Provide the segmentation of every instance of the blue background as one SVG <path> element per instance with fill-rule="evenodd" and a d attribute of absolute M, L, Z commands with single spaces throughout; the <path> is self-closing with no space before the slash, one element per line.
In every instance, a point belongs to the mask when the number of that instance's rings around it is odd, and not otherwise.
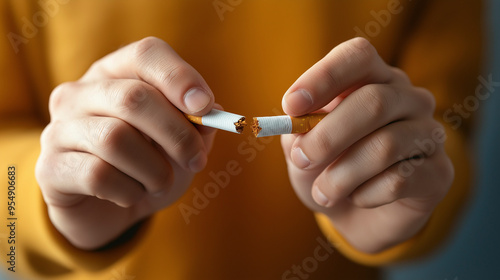
<path fill-rule="evenodd" d="M 478 279 L 500 279 L 500 183 L 500 150 L 498 146 L 500 142 L 500 87 L 496 87 L 490 98 L 482 102 L 476 114 L 480 114 L 477 126 L 476 137 L 474 145 L 476 174 L 475 195 L 458 229 L 450 239 L 446 247 L 436 255 L 416 264 L 387 268 L 385 275 L 387 280 L 455 280 Z M 500 82 L 500 1 L 491 0 L 487 3 L 485 24 L 487 28 L 486 39 L 488 43 L 488 53 L 485 57 L 486 68 L 482 76 L 486 78 L 491 74 L 494 82 Z"/>

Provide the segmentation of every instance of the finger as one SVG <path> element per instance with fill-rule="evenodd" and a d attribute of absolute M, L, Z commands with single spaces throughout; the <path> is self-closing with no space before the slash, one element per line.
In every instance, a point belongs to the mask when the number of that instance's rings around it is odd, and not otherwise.
<path fill-rule="evenodd" d="M 385 64 L 378 54 L 375 48 L 364 38 L 355 38 L 341 44 L 336 47 L 328 54 L 299 77 L 295 83 L 288 89 L 283 98 L 282 105 L 285 113 L 290 115 L 297 116 L 312 112 L 321 108 L 328 104 L 337 96 L 346 91 L 351 91 L 369 83 L 388 83 L 394 78 L 393 73 L 389 67 Z"/>
<path fill-rule="evenodd" d="M 182 59 L 178 55 L 168 44 L 157 38 L 149 37 L 126 46 L 106 56 L 93 64 L 87 73 L 82 77 L 81 81 L 91 81 L 107 79 L 139 79 L 155 87 L 176 107 L 185 113 L 197 115 L 201 116 L 209 112 L 214 104 L 214 97 L 212 92 L 200 74 L 191 66 Z"/>
<path fill-rule="evenodd" d="M 91 118 L 80 119 L 69 122 L 57 121 L 52 124 L 54 132 L 65 131 L 64 137 L 54 135 L 51 140 L 51 145 L 58 148 L 61 152 L 66 151 L 78 151 L 92 154 L 103 160 L 125 174 L 142 184 L 147 191 L 152 194 L 163 192 L 172 184 L 173 178 L 172 168 L 168 162 L 154 146 L 143 137 L 141 133 L 125 122 L 119 119 L 103 117 L 89 117 Z"/>
<path fill-rule="evenodd" d="M 430 119 L 429 121 L 403 121 L 390 124 L 361 139 L 346 150 L 335 162 L 331 164 L 319 175 L 314 184 L 316 189 L 313 189 L 313 196 L 318 204 L 325 206 L 331 206 L 336 204 L 351 194 L 357 188 L 365 182 L 381 173 L 394 164 L 403 160 L 422 158 L 431 156 L 435 153 L 443 151 L 443 142 L 441 138 L 437 139 L 433 139 L 433 135 L 440 129 L 444 132 L 441 125 L 434 120 Z"/>
<path fill-rule="evenodd" d="M 403 87 L 394 85 L 370 84 L 359 89 L 350 95 L 331 112 L 311 131 L 297 138 L 292 147 L 291 157 L 295 165 L 300 168 L 313 169 L 323 169 L 333 161 L 346 149 L 370 133 L 388 124 L 399 120 L 423 117 L 431 117 L 434 110 L 434 101 L 432 95 L 425 90 L 411 87 Z"/>
<path fill-rule="evenodd" d="M 401 69 L 396 67 L 388 66 L 390 68 L 391 74 L 391 79 L 390 83 L 392 84 L 405 85 L 410 85 L 412 84 L 410 79 L 408 75 Z"/>
<path fill-rule="evenodd" d="M 428 158 L 412 159 L 406 160 L 395 164 L 383 172 L 363 184 L 352 193 L 351 200 L 356 206 L 364 208 L 372 208 L 377 207 L 407 198 L 419 198 L 403 201 L 407 206 L 418 211 L 426 211 L 433 208 L 443 199 L 452 183 L 454 175 L 453 167 L 450 160 L 445 154 L 440 152 Z"/>
<path fill-rule="evenodd" d="M 67 114 L 83 118 L 89 115 L 113 117 L 125 121 L 158 143 L 173 160 L 185 169 L 197 172 L 203 169 L 206 164 L 206 148 L 200 135 L 194 126 L 186 119 L 182 113 L 169 102 L 153 87 L 143 82 L 135 80 L 112 80 L 103 82 L 83 83 L 72 83 L 63 85 L 53 92 L 50 101 L 51 112 L 55 112 L 53 118 L 64 119 Z"/>
<path fill-rule="evenodd" d="M 37 166 L 37 174 L 44 197 L 48 204 L 64 207 L 81 199 L 80 195 L 91 196 L 110 201 L 122 207 L 129 207 L 137 203 L 144 197 L 146 193 L 141 184 L 101 159 L 91 154 L 78 152 L 68 152 L 66 153 L 52 153 L 50 157 L 45 156 L 41 157 Z"/>

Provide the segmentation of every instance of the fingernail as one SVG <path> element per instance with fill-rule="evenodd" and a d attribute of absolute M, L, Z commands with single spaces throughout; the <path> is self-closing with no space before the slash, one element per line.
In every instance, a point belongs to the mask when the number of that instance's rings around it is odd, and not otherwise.
<path fill-rule="evenodd" d="M 323 194 L 319 188 L 320 187 L 314 186 L 312 196 L 315 202 L 319 205 L 324 207 L 328 207 L 331 206 L 330 202 L 327 197 Z"/>
<path fill-rule="evenodd" d="M 310 161 L 306 155 L 304 153 L 301 148 L 297 147 L 293 149 L 292 148 L 291 157 L 291 158 L 294 163 L 297 167 L 302 169 L 306 168 L 310 165 Z"/>
<path fill-rule="evenodd" d="M 208 93 L 204 90 L 200 88 L 193 88 L 186 92 L 186 93 L 184 97 L 184 102 L 188 110 L 192 113 L 196 113 L 202 110 L 206 107 L 207 107 L 210 102 L 211 98 Z"/>
<path fill-rule="evenodd" d="M 195 173 L 199 172 L 204 169 L 205 165 L 206 165 L 207 159 L 205 153 L 204 153 L 200 151 L 190 160 L 188 165 L 190 170 Z"/>
<path fill-rule="evenodd" d="M 295 114 L 300 115 L 307 113 L 313 104 L 313 100 L 311 94 L 307 91 L 303 89 L 299 89 L 299 90 L 286 94 L 283 99 L 285 108 L 291 111 Z"/>

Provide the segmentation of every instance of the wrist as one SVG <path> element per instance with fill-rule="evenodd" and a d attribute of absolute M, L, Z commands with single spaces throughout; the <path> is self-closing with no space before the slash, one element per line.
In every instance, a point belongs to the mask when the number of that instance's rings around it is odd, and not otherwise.
<path fill-rule="evenodd" d="M 132 208 L 122 208 L 106 201 L 95 199 L 89 197 L 73 207 L 68 207 L 48 206 L 48 214 L 51 221 L 54 226 L 71 244 L 80 249 L 87 250 L 95 250 L 103 247 L 117 239 L 129 228 L 138 222 L 132 214 Z"/>

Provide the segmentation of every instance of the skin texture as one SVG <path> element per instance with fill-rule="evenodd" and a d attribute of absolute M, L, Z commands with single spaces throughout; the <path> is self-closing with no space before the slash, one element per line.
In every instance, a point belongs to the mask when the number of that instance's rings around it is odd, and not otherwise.
<path fill-rule="evenodd" d="M 404 72 L 385 64 L 368 41 L 361 38 L 355 38 L 339 45 L 302 75 L 283 96 L 283 107 L 286 113 L 295 116 L 306 114 L 317 110 L 330 112 L 312 131 L 303 135 L 283 135 L 281 139 L 292 184 L 299 198 L 313 211 L 326 214 L 340 233 L 356 248 L 366 253 L 375 253 L 408 239 L 422 229 L 436 205 L 444 198 L 454 177 L 454 169 L 444 150 L 442 141 L 436 135 L 444 135 L 444 129 L 433 117 L 435 102 L 431 93 L 424 89 L 413 86 Z M 421 148 L 417 143 L 433 143 L 432 149 Z M 401 164 L 409 164 L 415 169 L 411 172 L 406 172 Z"/>
<path fill-rule="evenodd" d="M 214 98 L 210 89 L 198 72 L 184 61 L 164 42 L 156 38 L 146 38 L 116 51 L 94 63 L 80 80 L 58 86 L 51 95 L 50 104 L 51 121 L 41 135 L 42 152 L 37 163 L 36 174 L 53 224 L 75 246 L 85 249 L 99 248 L 117 237 L 126 229 L 141 220 L 176 201 L 187 189 L 195 173 L 203 169 L 214 138 L 215 130 L 202 127 L 195 127 L 183 116 L 182 112 L 200 116 L 210 111 L 214 106 Z M 193 89 L 202 90 L 195 94 Z"/>
<path fill-rule="evenodd" d="M 198 72 L 181 59 L 166 43 L 156 38 L 146 38 L 122 48 L 94 63 L 80 80 L 60 85 L 53 91 L 50 101 L 51 121 L 41 136 L 42 151 L 37 164 L 36 173 L 53 224 L 74 245 L 83 249 L 97 249 L 115 239 L 132 225 L 175 202 L 187 189 L 194 174 L 204 168 L 214 137 L 214 130 L 192 125 L 181 113 L 201 116 L 218 106 L 210 89 Z M 281 137 L 291 182 L 298 196 L 312 211 L 325 213 L 352 245 L 364 252 L 377 252 L 410 238 L 424 226 L 433 209 L 446 193 L 453 178 L 453 169 L 440 141 L 431 152 L 419 151 L 415 139 L 430 139 L 435 131 L 443 128 L 433 119 L 434 99 L 428 91 L 414 86 L 403 72 L 385 64 L 367 40 L 356 38 L 338 46 L 301 76 L 284 95 L 283 108 L 287 114 L 297 116 L 321 110 L 329 113 L 312 131 L 303 135 L 286 135 Z M 411 174 L 401 174 L 398 167 L 401 162 L 417 160 L 419 164 Z"/>

